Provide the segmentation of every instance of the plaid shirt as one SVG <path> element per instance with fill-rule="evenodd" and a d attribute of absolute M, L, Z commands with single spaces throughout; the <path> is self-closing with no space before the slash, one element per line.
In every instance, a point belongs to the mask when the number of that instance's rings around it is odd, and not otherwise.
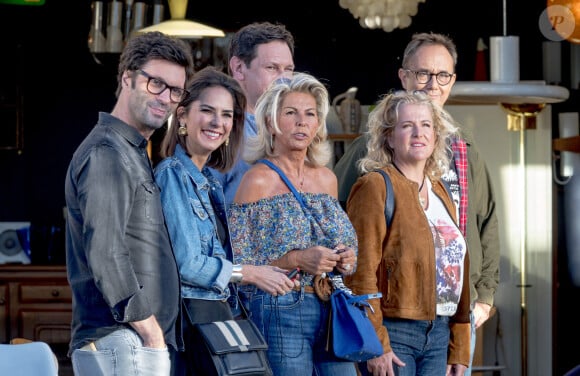
<path fill-rule="evenodd" d="M 455 137 L 452 142 L 452 149 L 453 151 L 455 168 L 457 172 L 460 191 L 459 218 L 459 227 L 464 236 L 466 235 L 467 214 L 468 200 L 468 185 L 467 172 L 468 168 L 467 151 L 467 146 L 464 140 L 458 137 Z"/>

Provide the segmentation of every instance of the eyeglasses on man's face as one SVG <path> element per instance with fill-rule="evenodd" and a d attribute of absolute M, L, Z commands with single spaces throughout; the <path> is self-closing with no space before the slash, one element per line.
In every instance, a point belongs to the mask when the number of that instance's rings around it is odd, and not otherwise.
<path fill-rule="evenodd" d="M 403 69 L 406 71 L 414 74 L 418 83 L 421 84 L 427 84 L 431 79 L 434 75 L 438 84 L 442 86 L 449 84 L 452 78 L 456 74 L 445 72 L 431 73 L 428 71 L 416 71 L 408 69 Z"/>
<path fill-rule="evenodd" d="M 175 87 L 170 86 L 161 79 L 150 75 L 146 72 L 142 70 L 137 70 L 137 72 L 147 78 L 147 88 L 148 92 L 155 95 L 159 95 L 167 89 L 171 90 L 170 91 L 170 100 L 175 103 L 179 103 L 186 95 L 188 93 L 186 89 Z"/>

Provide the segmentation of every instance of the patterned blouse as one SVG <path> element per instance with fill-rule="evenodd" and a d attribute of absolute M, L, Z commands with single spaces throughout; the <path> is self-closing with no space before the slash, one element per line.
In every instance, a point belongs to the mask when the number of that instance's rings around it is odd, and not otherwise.
<path fill-rule="evenodd" d="M 352 248 L 358 254 L 358 245 L 355 231 L 347 215 L 340 205 L 337 199 L 327 194 L 321 193 L 302 193 L 305 204 L 309 209 L 307 213 L 291 192 L 266 198 L 250 203 L 239 204 L 235 203 L 231 205 L 229 220 L 229 227 L 234 253 L 234 263 L 259 265 L 268 264 L 281 257 L 287 252 L 293 250 L 301 250 L 318 245 L 333 249 L 340 243 Z"/>

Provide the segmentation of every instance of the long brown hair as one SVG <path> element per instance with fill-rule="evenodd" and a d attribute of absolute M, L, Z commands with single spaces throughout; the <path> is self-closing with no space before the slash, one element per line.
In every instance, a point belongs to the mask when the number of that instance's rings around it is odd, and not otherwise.
<path fill-rule="evenodd" d="M 232 129 L 227 143 L 223 143 L 220 147 L 212 152 L 207 162 L 207 166 L 214 168 L 222 172 L 227 171 L 233 167 L 238 157 L 239 151 L 244 137 L 243 132 L 245 117 L 246 98 L 239 84 L 236 80 L 212 66 L 208 66 L 196 73 L 188 88 L 188 94 L 179 104 L 170 122 L 169 128 L 164 137 L 160 149 L 160 153 L 163 158 L 174 155 L 176 145 L 179 144 L 187 151 L 185 137 L 178 134 L 179 122 L 178 124 L 177 114 L 180 108 L 188 111 L 192 103 L 199 99 L 202 92 L 206 89 L 212 87 L 223 87 L 231 94 L 234 102 L 234 112 Z"/>

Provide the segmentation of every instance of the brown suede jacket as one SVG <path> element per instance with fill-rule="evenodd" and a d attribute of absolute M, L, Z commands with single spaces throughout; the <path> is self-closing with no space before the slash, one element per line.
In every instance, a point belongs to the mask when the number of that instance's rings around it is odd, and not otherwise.
<path fill-rule="evenodd" d="M 371 293 L 382 292 L 382 298 L 370 300 L 375 313 L 369 313 L 385 352 L 392 351 L 388 334 L 386 328 L 382 325 L 383 317 L 419 320 L 433 320 L 436 316 L 436 301 L 435 250 L 433 238 L 429 224 L 418 199 L 418 184 L 407 179 L 393 167 L 384 168 L 391 178 L 395 197 L 395 206 L 391 227 L 387 229 L 384 213 L 386 190 L 383 178 L 378 172 L 371 172 L 359 178 L 352 188 L 347 203 L 347 213 L 356 230 L 359 244 L 358 260 L 356 272 L 345 280 L 347 284 L 358 295 Z M 470 355 L 470 340 L 469 257 L 467 252 L 464 262 L 464 274 L 463 287 L 457 312 L 451 317 L 450 324 L 451 334 L 448 353 L 448 364 L 458 364 L 469 365 Z M 456 211 L 453 203 L 441 181 L 432 181 L 434 193 L 441 198 L 452 218 L 456 221 Z"/>

